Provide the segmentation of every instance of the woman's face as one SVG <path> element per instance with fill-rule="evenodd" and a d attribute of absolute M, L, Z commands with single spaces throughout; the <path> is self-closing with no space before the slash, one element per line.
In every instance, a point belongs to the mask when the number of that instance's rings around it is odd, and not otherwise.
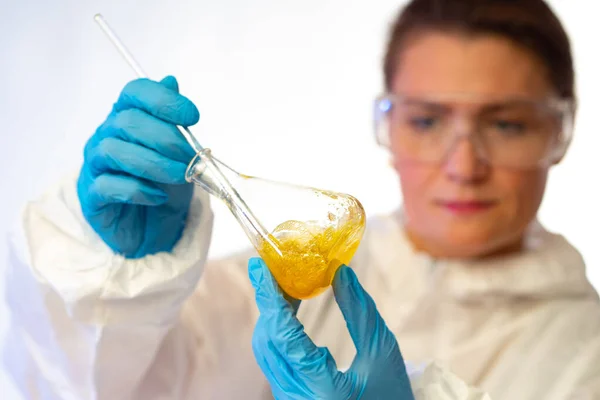
<path fill-rule="evenodd" d="M 394 167 L 399 174 L 403 196 L 407 233 L 416 248 L 437 257 L 480 257 L 518 249 L 525 230 L 535 216 L 542 200 L 549 167 L 540 168 L 516 169 L 493 165 L 478 157 L 476 147 L 472 141 L 458 139 L 442 163 L 407 162 L 392 145 Z M 420 34 L 405 45 L 392 85 L 392 92 L 407 95 L 422 96 L 464 93 L 481 98 L 508 98 L 521 97 L 543 99 L 553 94 L 544 66 L 534 55 L 505 39 L 494 36 L 466 36 L 455 34 L 430 32 Z M 455 111 L 468 115 L 478 112 L 471 106 L 457 102 Z"/>

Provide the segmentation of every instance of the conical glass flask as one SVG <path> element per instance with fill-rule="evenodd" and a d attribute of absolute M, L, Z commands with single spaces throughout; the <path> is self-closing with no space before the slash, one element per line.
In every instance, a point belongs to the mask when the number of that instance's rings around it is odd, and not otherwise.
<path fill-rule="evenodd" d="M 225 203 L 244 230 L 256 250 L 263 259 L 282 289 L 290 296 L 297 299 L 307 299 L 319 295 L 331 285 L 336 270 L 343 264 L 348 264 L 356 251 L 364 233 L 366 219 L 364 210 L 359 201 L 350 195 L 268 180 L 241 174 L 212 156 L 210 149 L 205 149 L 198 153 L 189 165 L 186 174 L 186 181 L 195 183 Z"/>

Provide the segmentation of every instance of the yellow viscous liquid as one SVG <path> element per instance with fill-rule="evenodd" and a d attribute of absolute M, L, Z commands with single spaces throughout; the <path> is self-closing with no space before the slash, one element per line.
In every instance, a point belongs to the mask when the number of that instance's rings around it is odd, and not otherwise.
<path fill-rule="evenodd" d="M 342 264 L 347 265 L 352 258 L 358 247 L 365 228 L 365 222 L 364 211 L 360 205 L 349 210 L 350 215 L 335 225 L 324 226 L 317 223 L 294 221 L 287 221 L 277 226 L 269 236 L 270 240 L 275 243 L 281 255 L 266 240 L 262 241 L 258 251 L 280 286 L 290 296 L 297 299 L 306 299 L 317 296 L 323 292 L 331 285 L 336 271 Z M 335 218 L 330 213 L 330 219 Z"/>

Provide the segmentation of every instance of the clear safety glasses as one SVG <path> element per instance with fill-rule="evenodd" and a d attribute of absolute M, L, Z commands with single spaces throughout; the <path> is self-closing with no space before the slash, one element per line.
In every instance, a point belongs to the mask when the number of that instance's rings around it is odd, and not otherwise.
<path fill-rule="evenodd" d="M 376 99 L 374 110 L 375 133 L 378 143 L 387 148 L 402 159 L 430 163 L 443 163 L 461 139 L 465 139 L 471 142 L 478 158 L 492 165 L 514 168 L 529 168 L 549 165 L 557 161 L 565 154 L 572 137 L 575 106 L 574 101 L 561 99 L 535 100 L 524 98 L 494 98 L 459 94 L 449 95 L 408 96 L 386 93 Z"/>

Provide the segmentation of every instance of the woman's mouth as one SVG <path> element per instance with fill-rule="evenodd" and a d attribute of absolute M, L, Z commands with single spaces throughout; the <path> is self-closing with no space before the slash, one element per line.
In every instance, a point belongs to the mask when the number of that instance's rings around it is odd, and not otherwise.
<path fill-rule="evenodd" d="M 488 210 L 495 206 L 499 202 L 491 200 L 471 200 L 467 201 L 449 200 L 437 200 L 436 204 L 452 214 L 461 215 L 468 215 L 480 213 Z"/>

